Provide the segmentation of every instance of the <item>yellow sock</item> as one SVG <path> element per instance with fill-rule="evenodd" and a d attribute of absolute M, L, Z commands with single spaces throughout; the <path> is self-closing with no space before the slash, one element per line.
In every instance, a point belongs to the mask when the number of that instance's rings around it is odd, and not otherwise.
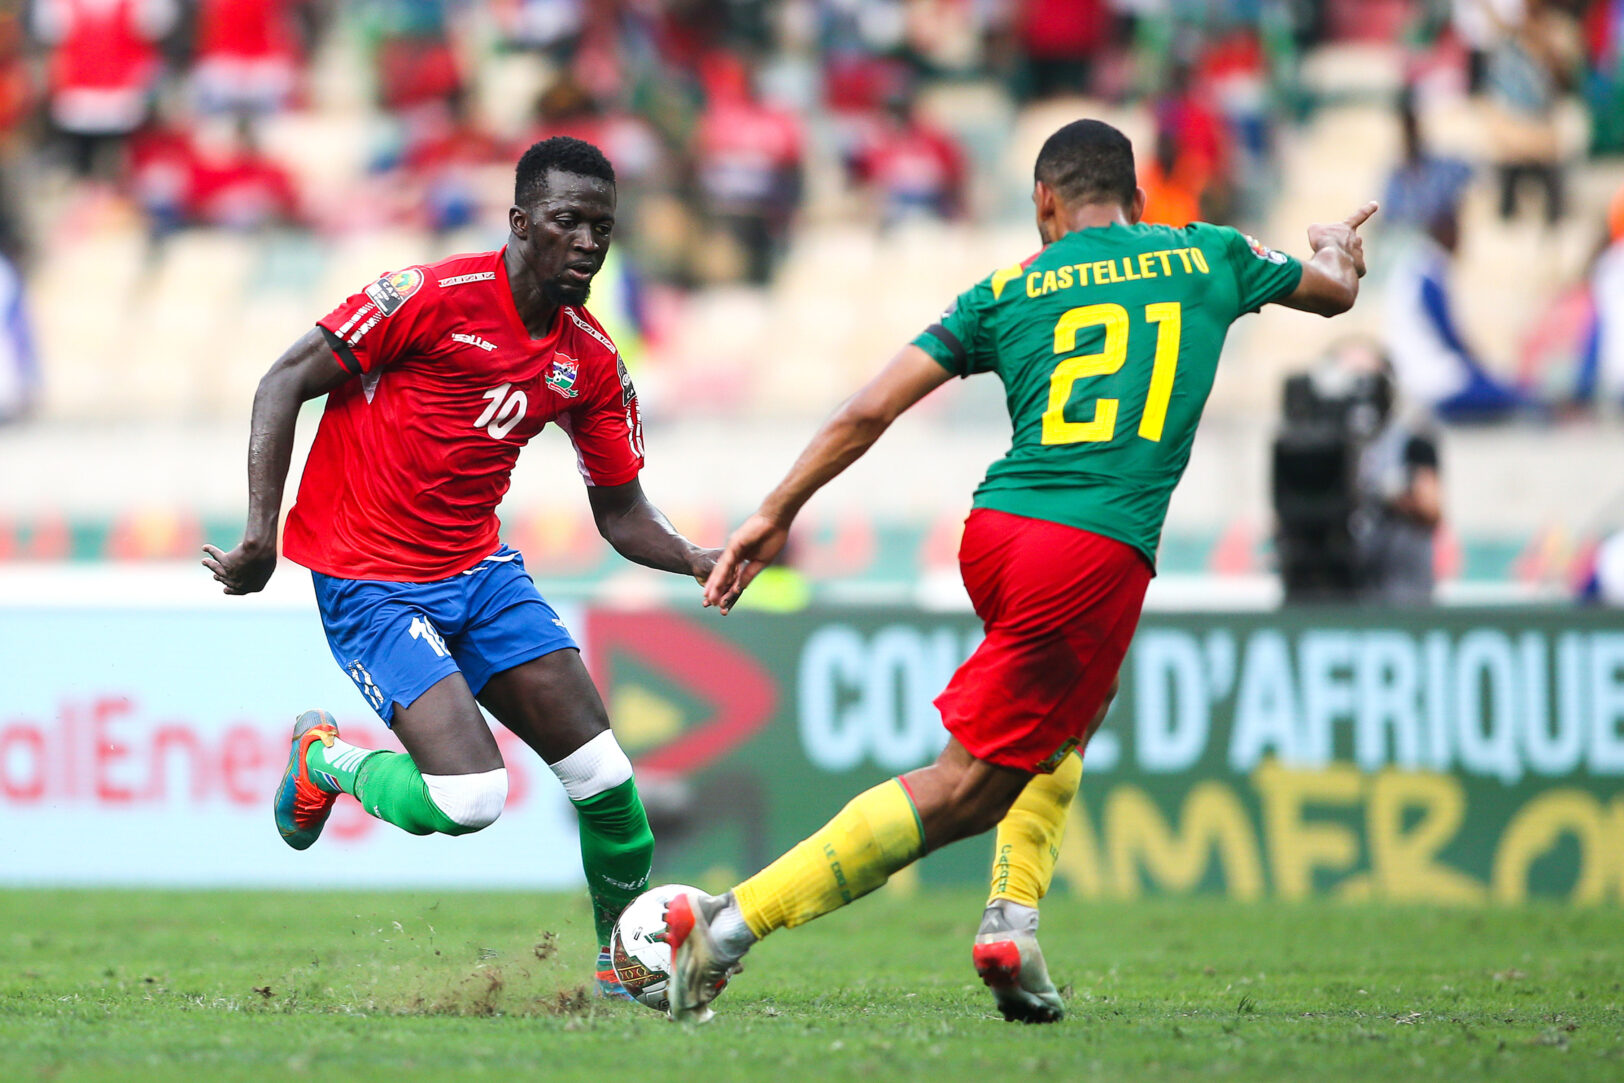
<path fill-rule="evenodd" d="M 923 850 L 923 828 L 911 798 L 899 780 L 894 778 L 855 797 L 829 823 L 733 890 L 749 929 L 759 938 L 776 929 L 797 926 L 836 909 L 881 886 L 890 875 L 918 858 Z"/>
<path fill-rule="evenodd" d="M 1069 754 L 1051 775 L 1034 775 L 998 826 L 989 902 L 1004 899 L 1035 908 L 1048 889 L 1062 842 L 1068 809 L 1079 787 L 1082 773 L 1082 758 Z"/>

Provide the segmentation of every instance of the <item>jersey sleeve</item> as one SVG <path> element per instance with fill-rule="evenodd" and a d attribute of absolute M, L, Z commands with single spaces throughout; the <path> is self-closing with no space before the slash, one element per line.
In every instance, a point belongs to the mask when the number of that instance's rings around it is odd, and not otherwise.
<path fill-rule="evenodd" d="M 429 315 L 428 278 L 422 268 L 411 267 L 381 277 L 347 299 L 316 323 L 339 363 L 348 371 L 357 375 L 387 366 L 407 353 Z"/>
<path fill-rule="evenodd" d="M 1227 255 L 1226 262 L 1234 275 L 1237 291 L 1237 314 L 1256 312 L 1265 304 L 1278 300 L 1295 290 L 1301 280 L 1303 269 L 1300 261 L 1230 227 L 1209 227 L 1214 230 Z"/>
<path fill-rule="evenodd" d="M 576 449 L 578 466 L 588 485 L 611 486 L 624 484 L 636 478 L 644 465 L 643 438 L 639 405 L 634 385 L 623 361 L 617 353 L 603 365 L 603 373 L 578 405 L 560 416 L 559 420 Z"/>
<path fill-rule="evenodd" d="M 958 296 L 938 320 L 918 335 L 912 342 L 949 372 L 962 378 L 993 369 L 994 360 L 987 318 L 998 294 L 993 285 L 1003 272 L 998 272 Z"/>

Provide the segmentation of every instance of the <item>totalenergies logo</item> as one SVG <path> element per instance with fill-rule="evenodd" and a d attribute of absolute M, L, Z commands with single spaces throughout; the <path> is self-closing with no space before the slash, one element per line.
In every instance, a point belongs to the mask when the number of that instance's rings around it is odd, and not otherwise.
<path fill-rule="evenodd" d="M 80 806 L 105 810 L 264 809 L 287 762 L 288 742 L 286 723 L 255 719 L 206 719 L 165 712 L 131 694 L 113 692 L 60 700 L 50 716 L 0 715 L 0 811 Z M 509 771 L 508 811 L 521 807 L 530 797 L 530 763 L 521 741 L 504 729 L 496 737 Z M 383 825 L 347 799 L 337 805 L 323 838 L 358 840 Z M 362 747 L 385 748 L 399 747 L 378 722 L 344 718 L 345 736 Z"/>

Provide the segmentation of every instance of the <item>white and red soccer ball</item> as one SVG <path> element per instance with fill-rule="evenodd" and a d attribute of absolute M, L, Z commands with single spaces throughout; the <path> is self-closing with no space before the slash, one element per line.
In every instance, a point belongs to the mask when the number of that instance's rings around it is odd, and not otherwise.
<path fill-rule="evenodd" d="M 611 962 L 617 979 L 635 1000 L 657 1011 L 666 1012 L 669 1007 L 668 993 L 671 967 L 671 951 L 665 939 L 665 906 L 681 892 L 695 889 L 679 884 L 669 884 L 650 889 L 633 900 L 618 919 L 610 943 Z"/>

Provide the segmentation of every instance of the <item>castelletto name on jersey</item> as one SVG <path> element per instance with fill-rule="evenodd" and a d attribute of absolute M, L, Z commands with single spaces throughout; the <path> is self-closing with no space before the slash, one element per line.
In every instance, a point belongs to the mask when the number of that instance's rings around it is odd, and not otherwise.
<path fill-rule="evenodd" d="M 1210 268 L 1204 253 L 1196 246 L 1151 251 L 1110 259 L 1068 265 L 1046 270 L 1026 272 L 1024 266 L 1018 265 L 995 272 L 991 283 L 995 298 L 1000 296 L 1008 282 L 1024 273 L 1025 296 L 1036 298 L 1064 289 L 1122 283 L 1179 275 L 1210 274 Z"/>

